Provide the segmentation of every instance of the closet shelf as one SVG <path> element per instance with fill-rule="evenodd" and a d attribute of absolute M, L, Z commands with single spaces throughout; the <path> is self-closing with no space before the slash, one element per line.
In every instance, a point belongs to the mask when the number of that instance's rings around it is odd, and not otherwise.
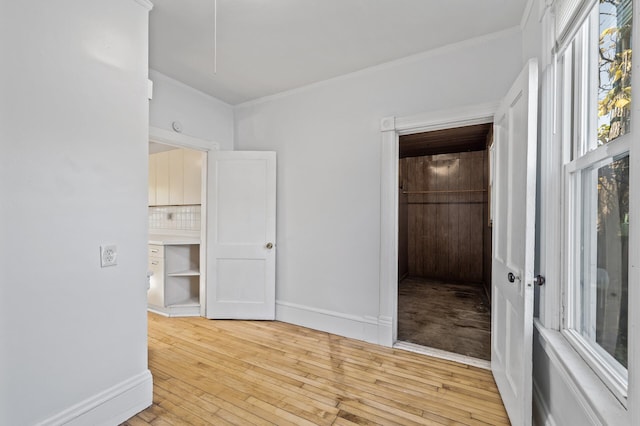
<path fill-rule="evenodd" d="M 479 190 L 441 190 L 419 191 L 402 191 L 402 194 L 412 195 L 416 194 L 420 195 L 421 194 L 438 194 L 461 193 L 468 193 L 483 192 L 487 192 L 487 190 L 483 189 Z"/>
<path fill-rule="evenodd" d="M 167 273 L 167 276 L 175 277 L 184 276 L 199 276 L 200 274 L 199 270 L 195 269 L 188 269 L 190 270 L 179 271 L 175 272 Z"/>

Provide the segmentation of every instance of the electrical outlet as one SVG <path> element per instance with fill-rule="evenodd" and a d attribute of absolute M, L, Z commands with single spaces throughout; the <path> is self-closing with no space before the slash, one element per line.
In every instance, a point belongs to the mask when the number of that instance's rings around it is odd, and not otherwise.
<path fill-rule="evenodd" d="M 101 267 L 112 266 L 117 265 L 117 245 L 100 245 L 101 263 Z"/>

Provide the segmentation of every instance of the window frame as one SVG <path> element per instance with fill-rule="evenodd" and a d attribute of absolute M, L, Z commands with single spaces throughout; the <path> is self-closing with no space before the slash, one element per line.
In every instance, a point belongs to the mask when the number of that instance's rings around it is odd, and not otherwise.
<path fill-rule="evenodd" d="M 562 309 L 560 313 L 560 332 L 568 342 L 620 402 L 627 408 L 629 381 L 628 371 L 599 345 L 590 343 L 575 327 L 575 316 L 578 294 L 576 283 L 579 279 L 581 260 L 581 240 L 582 214 L 575 214 L 581 211 L 582 201 L 582 172 L 591 168 L 597 169 L 621 156 L 631 155 L 631 143 L 634 127 L 627 133 L 606 144 L 590 149 L 588 139 L 597 133 L 597 114 L 592 110 L 597 99 L 597 77 L 593 71 L 597 65 L 597 58 L 589 54 L 589 49 L 593 49 L 593 40 L 599 36 L 599 1 L 579 22 L 574 23 L 573 36 L 558 50 L 553 64 L 556 70 L 556 120 L 560 124 L 557 130 L 561 152 L 562 206 L 561 211 L 563 264 L 561 278 Z M 629 262 L 629 282 L 632 282 L 631 263 Z M 627 366 L 632 364 L 631 354 Z M 632 33 L 636 39 L 637 30 Z M 632 314 L 629 308 L 629 322 Z"/>

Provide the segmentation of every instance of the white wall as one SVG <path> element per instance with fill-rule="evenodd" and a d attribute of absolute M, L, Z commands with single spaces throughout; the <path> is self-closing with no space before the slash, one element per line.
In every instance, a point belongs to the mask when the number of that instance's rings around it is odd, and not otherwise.
<path fill-rule="evenodd" d="M 107 2 L 87 2 L 83 0 L 1 2 L 0 11 L 0 49 L 3 57 L 0 72 L 0 265 L 0 425 L 60 424 L 75 418 L 75 424 L 116 424 L 151 403 L 152 386 L 147 364 L 146 331 L 146 273 L 148 100 L 147 95 L 148 6 L 144 0 L 114 0 Z M 99 246 L 106 243 L 118 245 L 118 266 L 100 268 Z"/>
<path fill-rule="evenodd" d="M 183 125 L 182 134 L 218 143 L 221 150 L 233 150 L 233 107 L 221 101 L 154 70 L 150 70 L 149 77 L 153 82 L 153 98 L 150 102 L 150 126 L 172 131 L 172 122 L 177 121 Z"/>
<path fill-rule="evenodd" d="M 380 119 L 387 116 L 403 116 L 500 100 L 521 68 L 521 34 L 518 28 L 487 37 L 440 49 L 236 107 L 235 148 L 239 150 L 275 150 L 278 156 L 277 245 L 277 314 L 279 319 L 376 342 L 375 330 L 379 307 L 379 286 L 381 143 Z"/>

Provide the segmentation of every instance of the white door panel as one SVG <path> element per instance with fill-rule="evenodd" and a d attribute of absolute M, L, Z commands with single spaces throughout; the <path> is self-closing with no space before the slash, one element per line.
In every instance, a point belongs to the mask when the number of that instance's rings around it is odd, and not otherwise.
<path fill-rule="evenodd" d="M 492 370 L 512 424 L 528 426 L 532 424 L 532 360 L 534 271 L 536 165 L 537 125 L 537 61 L 530 60 L 504 99 L 496 114 L 494 123 L 495 145 L 495 179 L 492 197 L 495 201 L 493 217 L 492 308 Z"/>
<path fill-rule="evenodd" d="M 206 317 L 219 319 L 275 319 L 275 268 L 276 250 L 275 246 L 276 166 L 275 152 L 219 151 L 212 154 L 209 163 L 210 182 L 208 196 L 209 202 L 208 227 L 210 246 L 207 267 Z"/>

